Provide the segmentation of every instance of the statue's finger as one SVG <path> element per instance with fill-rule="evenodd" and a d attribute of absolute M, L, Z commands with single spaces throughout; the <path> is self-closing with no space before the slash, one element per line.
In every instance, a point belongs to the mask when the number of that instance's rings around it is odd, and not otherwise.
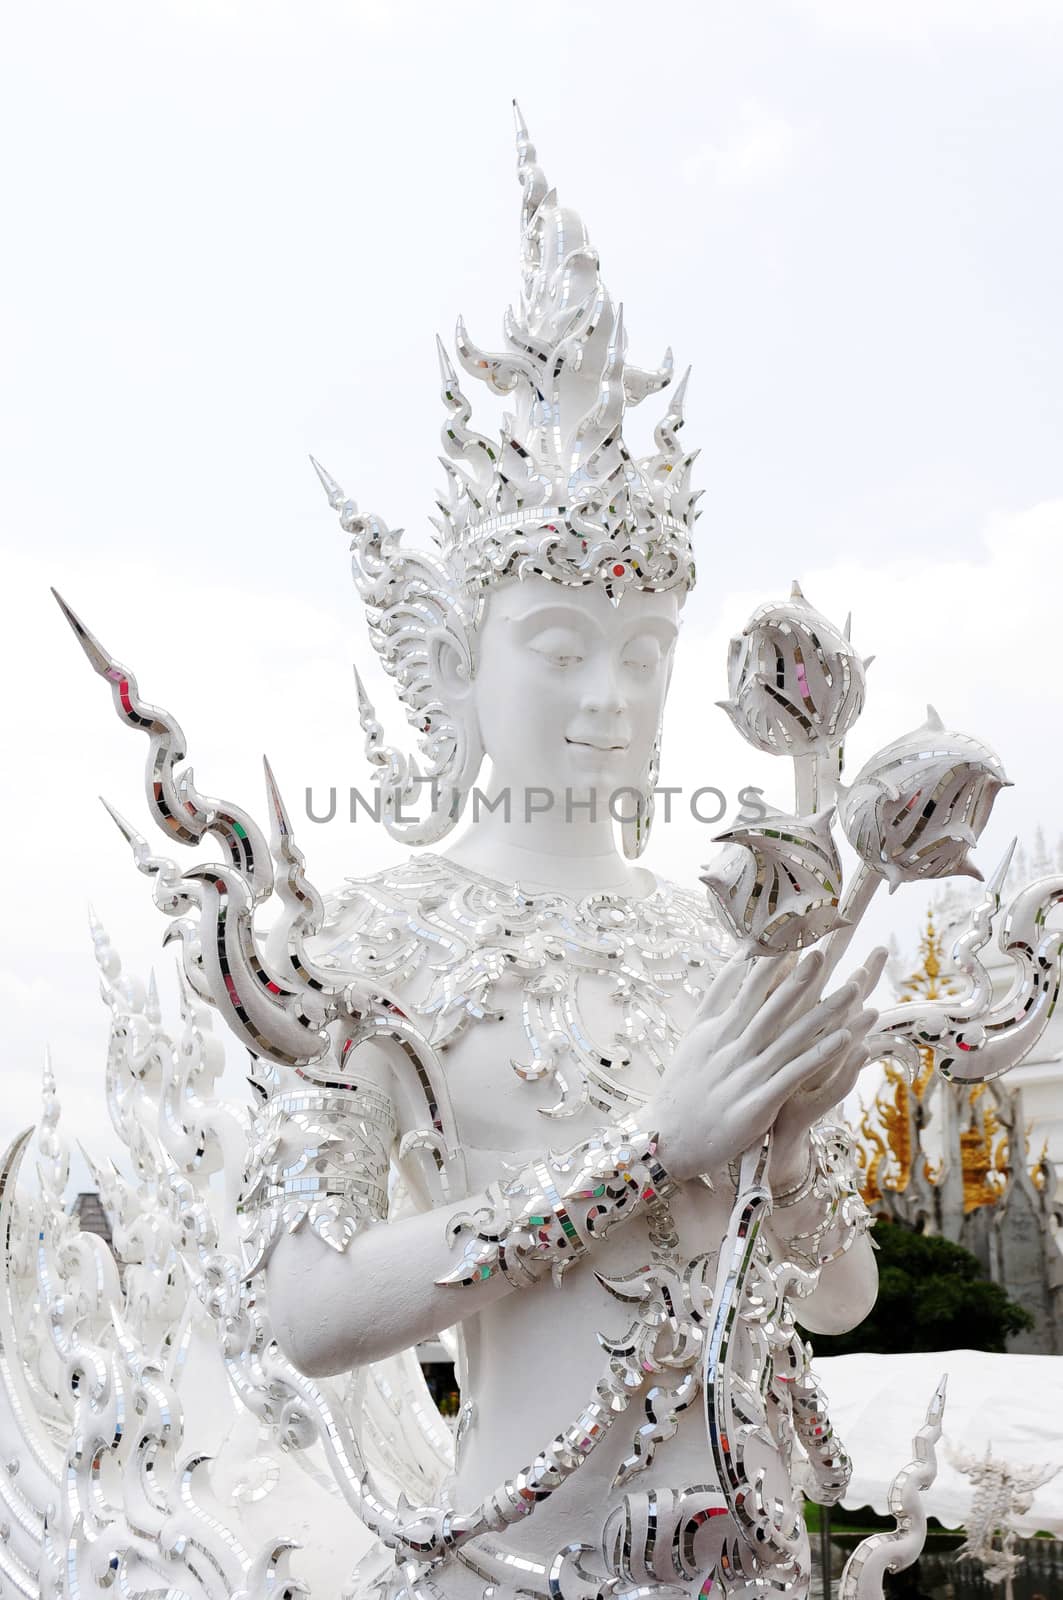
<path fill-rule="evenodd" d="M 751 957 L 743 950 L 735 951 L 714 976 L 706 989 L 695 1014 L 695 1020 L 699 1021 L 723 1014 L 734 999 L 740 989 L 751 964 Z"/>
<path fill-rule="evenodd" d="M 718 1036 L 716 1042 L 718 1047 L 731 1043 L 743 1035 L 771 994 L 781 985 L 785 984 L 793 972 L 797 958 L 795 952 L 776 958 L 761 958 L 752 963 L 730 1005 L 720 1016 Z"/>
<path fill-rule="evenodd" d="M 867 996 L 873 993 L 881 978 L 888 956 L 887 950 L 880 945 L 872 951 L 858 970 L 863 995 Z"/>
<path fill-rule="evenodd" d="M 801 1098 L 806 1101 L 810 1124 L 842 1102 L 854 1087 L 864 1067 L 868 1065 L 870 1059 L 865 1040 L 863 1037 L 857 1039 L 842 1061 L 822 1078 L 805 1085 Z"/>
<path fill-rule="evenodd" d="M 813 1078 L 838 1057 L 847 1054 L 852 1044 L 852 1033 L 847 1029 L 839 1029 L 818 1041 L 792 1059 L 776 1073 L 772 1080 L 771 1095 L 781 1104 L 801 1087 L 809 1078 Z"/>
<path fill-rule="evenodd" d="M 752 1051 L 758 1051 L 771 1041 L 799 1010 L 804 1014 L 811 1014 L 808 1008 L 817 1002 L 815 998 L 824 963 L 823 953 L 814 949 L 802 957 L 785 979 L 779 983 L 753 1016 L 748 1031 L 748 1041 Z"/>
<path fill-rule="evenodd" d="M 775 1044 L 786 1047 L 792 1054 L 796 1048 L 802 1048 L 827 1032 L 842 1026 L 850 1026 L 858 1015 L 862 997 L 857 983 L 851 981 L 798 1016 L 789 1030 L 779 1036 Z"/>

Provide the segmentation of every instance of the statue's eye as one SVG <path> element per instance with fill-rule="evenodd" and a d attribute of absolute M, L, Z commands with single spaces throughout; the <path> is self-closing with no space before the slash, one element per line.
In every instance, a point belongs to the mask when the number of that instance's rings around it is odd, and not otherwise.
<path fill-rule="evenodd" d="M 655 670 L 660 664 L 662 656 L 660 643 L 655 637 L 647 635 L 638 637 L 629 642 L 625 649 L 623 659 L 624 665 L 639 671 L 647 672 Z"/>
<path fill-rule="evenodd" d="M 550 627 L 535 635 L 529 642 L 529 647 L 552 665 L 559 667 L 566 667 L 580 664 L 584 657 L 583 641 L 573 630 L 557 627 Z"/>

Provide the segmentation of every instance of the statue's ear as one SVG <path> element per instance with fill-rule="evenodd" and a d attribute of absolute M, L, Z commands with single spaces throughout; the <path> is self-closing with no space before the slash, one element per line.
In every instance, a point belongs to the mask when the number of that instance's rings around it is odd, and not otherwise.
<path fill-rule="evenodd" d="M 454 743 L 452 782 L 457 790 L 466 793 L 476 779 L 485 754 L 473 691 L 474 665 L 472 640 L 464 634 L 445 627 L 432 627 L 425 631 L 425 656 L 431 689 L 441 708 L 441 723 Z"/>
<path fill-rule="evenodd" d="M 474 667 L 467 640 L 448 629 L 435 627 L 428 630 L 426 638 L 426 649 L 429 674 L 440 698 L 445 705 L 458 706 L 469 698 L 474 672 Z"/>

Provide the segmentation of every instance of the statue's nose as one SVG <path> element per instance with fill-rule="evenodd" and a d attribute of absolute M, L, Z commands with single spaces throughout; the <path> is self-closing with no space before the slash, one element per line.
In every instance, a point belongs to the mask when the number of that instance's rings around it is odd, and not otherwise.
<path fill-rule="evenodd" d="M 582 697 L 581 708 L 590 714 L 614 716 L 619 715 L 625 708 L 625 700 L 616 686 L 608 686 L 600 689 L 590 690 Z"/>
<path fill-rule="evenodd" d="M 600 715 L 618 715 L 626 709 L 626 701 L 621 684 L 615 672 L 610 667 L 604 665 L 588 679 L 581 696 L 581 708 L 588 713 Z"/>

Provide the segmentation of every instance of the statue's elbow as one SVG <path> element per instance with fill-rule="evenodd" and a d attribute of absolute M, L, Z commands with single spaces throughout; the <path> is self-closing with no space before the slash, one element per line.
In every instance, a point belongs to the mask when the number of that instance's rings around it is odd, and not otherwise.
<path fill-rule="evenodd" d="M 859 1326 L 873 1310 L 878 1294 L 878 1274 L 873 1252 L 868 1239 L 860 1239 L 847 1255 L 823 1270 L 816 1290 L 800 1307 L 797 1313 L 799 1322 L 811 1333 L 832 1336 L 843 1334 Z"/>
<path fill-rule="evenodd" d="M 359 1363 L 349 1355 L 349 1347 L 339 1350 L 335 1336 L 310 1317 L 300 1314 L 286 1314 L 271 1304 L 271 1321 L 273 1333 L 281 1353 L 294 1368 L 305 1377 L 316 1380 L 333 1376 Z"/>
<path fill-rule="evenodd" d="M 397 1280 L 392 1253 L 374 1250 L 370 1234 L 351 1239 L 345 1250 L 336 1250 L 315 1235 L 305 1231 L 280 1237 L 266 1267 L 266 1303 L 275 1340 L 295 1369 L 308 1378 L 329 1378 L 396 1354 L 438 1330 L 426 1327 L 423 1309 L 407 1284 Z"/>
<path fill-rule="evenodd" d="M 316 1237 L 306 1232 L 279 1238 L 266 1268 L 266 1301 L 271 1331 L 282 1354 L 304 1377 L 319 1379 L 336 1375 L 373 1357 L 362 1355 L 358 1349 L 357 1309 L 342 1292 L 344 1279 L 350 1280 L 351 1262 Z"/>
<path fill-rule="evenodd" d="M 870 1313 L 877 1297 L 873 1293 L 858 1299 L 851 1297 L 840 1303 L 827 1298 L 814 1298 L 801 1307 L 798 1313 L 798 1321 L 811 1334 L 835 1337 L 849 1332 L 860 1325 Z"/>
<path fill-rule="evenodd" d="M 273 1330 L 277 1344 L 285 1358 L 303 1375 L 314 1380 L 328 1378 L 384 1359 L 406 1348 L 409 1342 L 401 1335 L 392 1336 L 376 1324 L 362 1326 L 329 1317 L 316 1317 L 304 1308 L 295 1315 L 274 1315 Z"/>

